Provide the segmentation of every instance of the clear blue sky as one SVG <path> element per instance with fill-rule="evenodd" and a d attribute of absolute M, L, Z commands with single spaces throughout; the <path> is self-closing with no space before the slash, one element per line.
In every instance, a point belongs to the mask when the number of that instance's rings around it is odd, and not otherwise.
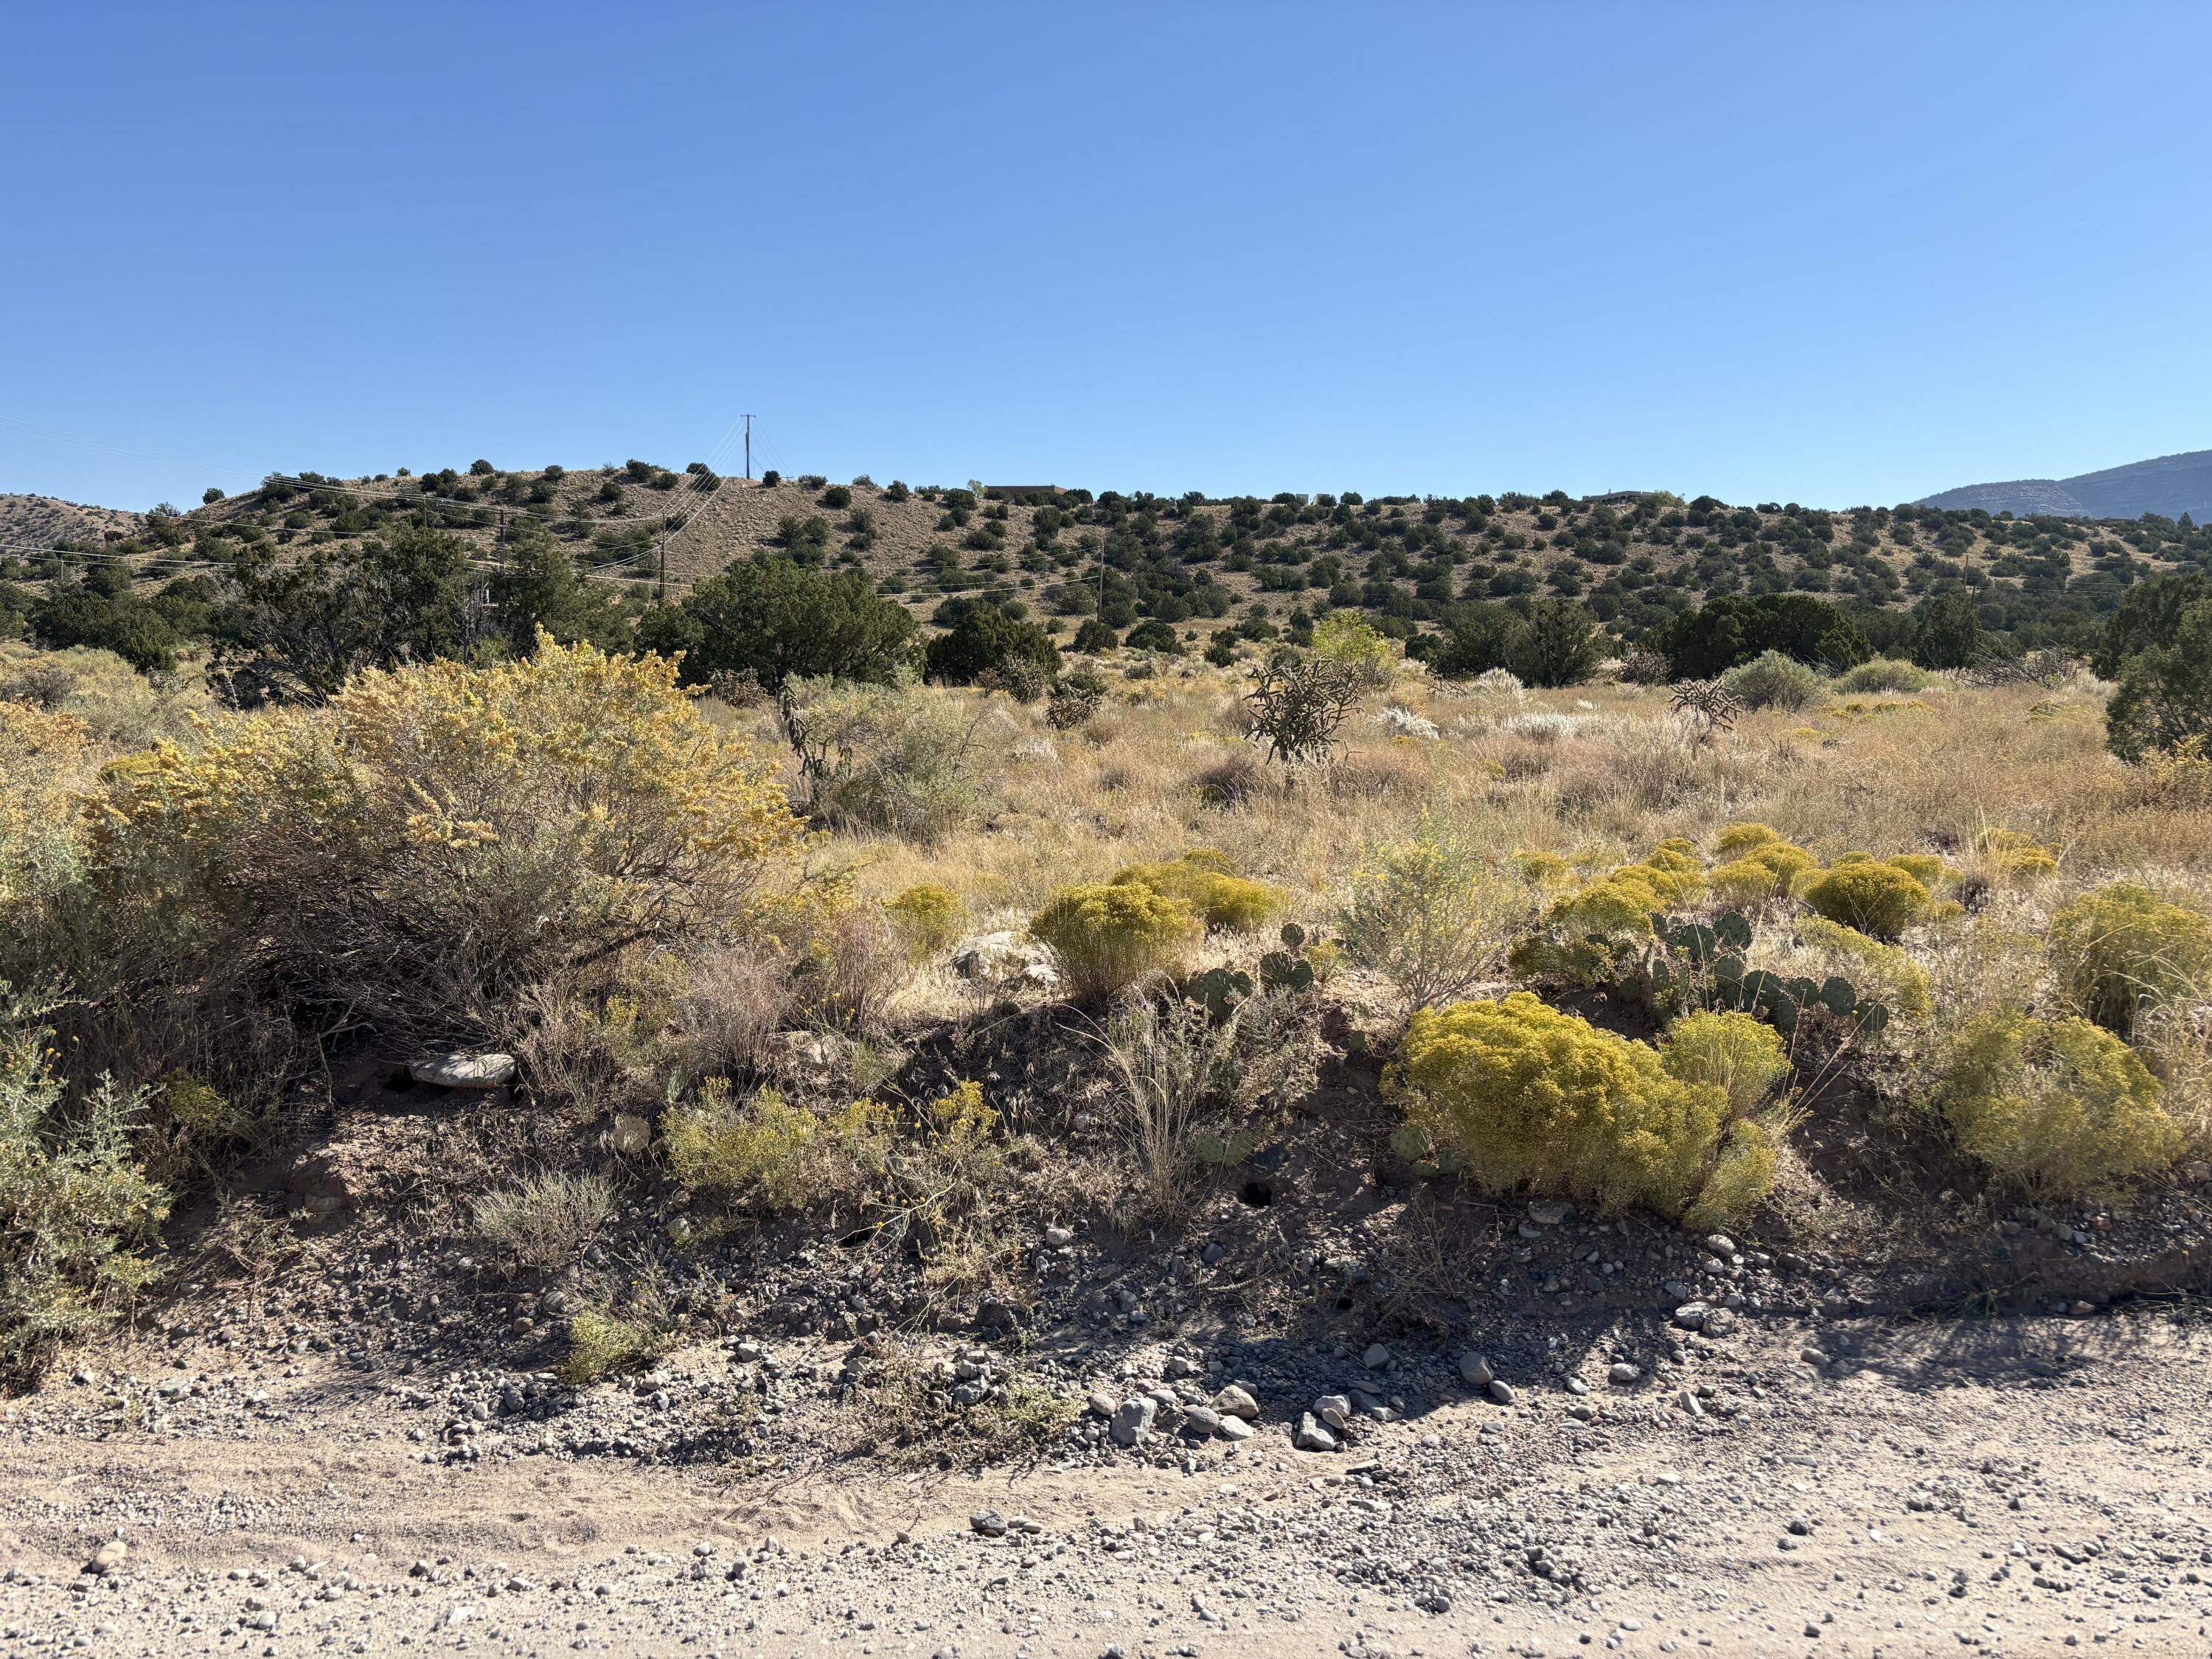
<path fill-rule="evenodd" d="M 1892 501 L 1984 478 L 2064 474 L 2212 443 L 2212 6 L 2098 4 L 1329 4 L 710 6 L 15 3 L 1 9 L 10 68 L 0 119 L 0 487 L 137 507 L 286 471 L 702 458 L 743 410 L 758 416 L 760 465 L 914 482 L 1048 482 L 1154 490 L 1437 492 L 1646 486 L 1832 506 Z"/>

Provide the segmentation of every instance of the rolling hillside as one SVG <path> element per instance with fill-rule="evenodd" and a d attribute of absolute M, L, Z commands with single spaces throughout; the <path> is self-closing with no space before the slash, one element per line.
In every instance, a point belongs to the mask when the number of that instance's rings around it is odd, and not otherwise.
<path fill-rule="evenodd" d="M 580 568 L 643 603 L 664 591 L 672 599 L 735 560 L 765 552 L 861 572 L 926 620 L 945 621 L 948 602 L 981 599 L 1022 608 L 1063 635 L 1101 609 L 1117 629 L 1156 620 L 1192 641 L 1224 626 L 1334 607 L 1362 608 L 1399 633 L 1419 632 L 1461 600 L 1576 598 L 1625 637 L 1719 593 L 1799 591 L 1878 614 L 1954 586 L 1972 592 L 1986 627 L 2055 638 L 2094 623 L 2139 576 L 2178 564 L 2212 563 L 2212 532 L 2057 516 L 2014 520 L 1933 505 L 1831 512 L 1772 503 L 1747 507 L 1648 492 L 1576 501 L 1560 492 L 1453 499 L 1317 495 L 1211 500 L 1071 489 L 1013 491 L 787 479 L 771 484 L 634 462 L 613 469 L 502 471 L 483 463 L 416 477 L 276 477 L 258 490 L 171 516 L 129 514 L 25 497 L 5 498 L 8 553 L 0 576 L 21 595 L 93 565 L 128 566 L 141 581 L 218 572 L 251 545 L 289 553 L 354 541 L 421 516 L 465 538 L 480 567 L 496 570 L 517 534 L 539 526 L 567 548 Z"/>

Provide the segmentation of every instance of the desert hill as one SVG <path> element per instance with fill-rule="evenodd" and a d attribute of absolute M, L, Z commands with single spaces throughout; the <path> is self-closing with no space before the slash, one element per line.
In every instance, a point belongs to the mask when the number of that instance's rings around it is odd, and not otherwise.
<path fill-rule="evenodd" d="M 261 489 L 174 514 L 136 515 L 23 497 L 6 498 L 15 552 L 0 556 L 0 578 L 35 584 L 64 577 L 74 563 L 127 562 L 143 579 L 217 571 L 250 545 L 301 550 L 354 541 L 420 516 L 463 537 L 488 572 L 535 526 L 560 541 L 586 572 L 641 599 L 682 595 L 735 560 L 768 552 L 861 573 L 926 620 L 946 621 L 949 600 L 1018 605 L 1061 634 L 1100 611 L 1118 629 L 1154 621 L 1194 644 L 1216 629 L 1331 607 L 1363 609 L 1400 633 L 1413 633 L 1463 600 L 1577 598 L 1619 634 L 1634 634 L 1717 594 L 1798 591 L 1863 610 L 1894 609 L 1953 586 L 1972 592 L 1986 627 L 2072 629 L 2111 611 L 2130 581 L 2160 568 L 2212 562 L 2212 533 L 2154 520 L 2104 525 L 2079 516 L 1996 517 L 1984 510 L 1925 505 L 1834 512 L 1771 502 L 1750 507 L 1648 491 L 1576 500 L 1561 492 L 1450 499 L 1292 494 L 1222 500 L 1070 489 L 833 484 L 820 477 L 753 481 L 636 461 L 595 469 L 501 470 L 480 460 L 465 471 L 361 478 L 272 475 Z"/>
<path fill-rule="evenodd" d="M 1971 485 L 1926 497 L 1920 504 L 1945 509 L 2013 513 L 2016 517 L 2043 514 L 2094 519 L 2136 519 L 2148 513 L 2177 520 L 2185 514 L 2200 522 L 2212 516 L 2212 449 L 2176 454 L 2058 479 L 2026 479 Z"/>

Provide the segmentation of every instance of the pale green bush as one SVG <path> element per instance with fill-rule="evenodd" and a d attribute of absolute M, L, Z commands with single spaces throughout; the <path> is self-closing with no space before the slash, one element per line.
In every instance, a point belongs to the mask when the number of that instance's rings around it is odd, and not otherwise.
<path fill-rule="evenodd" d="M 2017 1013 L 1987 1016 L 1966 1027 L 1952 1054 L 1939 1094 L 1940 1104 L 1962 1149 L 2000 1177 L 2048 1198 L 2080 1199 L 2100 1194 L 2120 1181 L 2166 1170 L 2182 1151 L 2181 1132 L 2161 1104 L 2160 1085 L 2139 1057 L 2115 1036 L 2085 1019 L 2037 1020 Z"/>
<path fill-rule="evenodd" d="M 1721 678 L 1722 687 L 1751 709 L 1776 708 L 1793 712 L 1809 707 L 1826 692 L 1829 682 L 1815 670 L 1780 652 L 1770 649 L 1756 659 L 1727 672 Z"/>
<path fill-rule="evenodd" d="M 170 1199 L 133 1156 L 131 1139 L 145 1097 L 116 1089 L 103 1079 L 74 1110 L 47 1064 L 51 1033 L 38 1007 L 26 1004 L 0 984 L 0 1380 L 20 1385 L 36 1382 L 63 1344 L 113 1318 L 160 1271 L 150 1252 Z"/>
<path fill-rule="evenodd" d="M 1438 820 L 1425 817 L 1413 838 L 1370 848 L 1354 877 L 1351 896 L 1339 919 L 1340 945 L 1353 960 L 1388 978 L 1414 1007 L 1433 1006 L 1462 994 L 1493 968 L 1513 933 L 1527 921 L 1534 908 L 1528 890 L 1519 879 L 1495 870 L 1480 849 Z"/>
<path fill-rule="evenodd" d="M 589 1243 L 611 1212 L 614 1193 L 612 1182 L 597 1172 L 568 1173 L 550 1170 L 481 1196 L 472 1206 L 472 1222 L 477 1236 L 520 1270 L 548 1271 L 576 1258 Z"/>

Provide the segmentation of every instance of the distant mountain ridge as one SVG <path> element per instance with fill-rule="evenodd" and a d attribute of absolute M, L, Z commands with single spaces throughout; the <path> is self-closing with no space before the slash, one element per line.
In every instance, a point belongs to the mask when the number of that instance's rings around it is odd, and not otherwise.
<path fill-rule="evenodd" d="M 2148 512 L 2175 520 L 2185 512 L 2201 524 L 2212 515 L 2212 450 L 2183 453 L 2060 479 L 2024 479 L 1966 486 L 1923 498 L 1918 505 L 1955 510 L 2009 511 L 2017 517 L 2040 515 L 2100 519 L 2136 519 Z"/>

